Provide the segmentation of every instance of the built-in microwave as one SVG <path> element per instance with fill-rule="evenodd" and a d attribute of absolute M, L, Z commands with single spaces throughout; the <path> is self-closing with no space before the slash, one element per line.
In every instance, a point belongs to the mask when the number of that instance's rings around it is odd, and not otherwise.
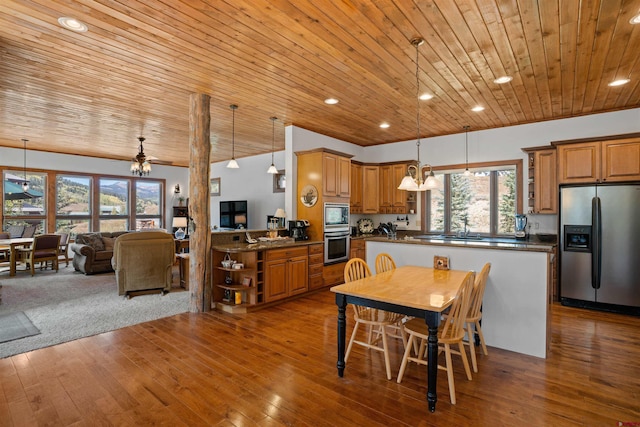
<path fill-rule="evenodd" d="M 343 231 L 349 231 L 349 203 L 332 203 L 328 202 L 324 204 L 324 232 Z"/>

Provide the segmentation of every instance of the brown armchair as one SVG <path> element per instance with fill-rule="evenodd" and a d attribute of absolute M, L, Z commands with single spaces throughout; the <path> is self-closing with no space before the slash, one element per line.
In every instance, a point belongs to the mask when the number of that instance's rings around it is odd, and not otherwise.
<path fill-rule="evenodd" d="M 115 272 L 119 295 L 128 295 L 132 292 L 148 290 L 158 290 L 163 293 L 170 291 L 172 280 L 172 269 L 175 259 L 175 246 L 173 236 L 167 232 L 157 231 L 144 231 L 146 232 L 130 233 L 119 236 L 115 241 L 113 252 L 112 265 Z"/>

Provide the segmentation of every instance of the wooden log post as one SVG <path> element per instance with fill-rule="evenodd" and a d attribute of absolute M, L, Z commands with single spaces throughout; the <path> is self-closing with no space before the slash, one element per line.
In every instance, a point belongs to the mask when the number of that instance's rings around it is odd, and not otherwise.
<path fill-rule="evenodd" d="M 189 142 L 190 153 L 189 170 L 189 212 L 195 228 L 190 237 L 189 260 L 190 264 L 189 275 L 190 303 L 189 308 L 190 312 L 207 312 L 211 310 L 211 256 L 210 201 L 209 185 L 211 144 L 210 139 L 210 96 L 203 94 L 194 93 L 190 95 L 190 106 L 189 123 L 190 127 Z"/>

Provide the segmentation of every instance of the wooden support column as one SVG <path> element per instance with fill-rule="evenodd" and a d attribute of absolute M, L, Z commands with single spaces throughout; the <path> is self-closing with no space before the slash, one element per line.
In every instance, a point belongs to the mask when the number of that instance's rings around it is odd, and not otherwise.
<path fill-rule="evenodd" d="M 211 145 L 210 140 L 210 96 L 203 94 L 190 94 L 190 104 L 189 123 L 190 127 L 189 140 L 190 157 L 189 168 L 189 212 L 195 228 L 189 239 L 190 269 L 189 267 L 190 312 L 207 312 L 211 310 L 211 253 L 210 202 L 209 186 Z"/>

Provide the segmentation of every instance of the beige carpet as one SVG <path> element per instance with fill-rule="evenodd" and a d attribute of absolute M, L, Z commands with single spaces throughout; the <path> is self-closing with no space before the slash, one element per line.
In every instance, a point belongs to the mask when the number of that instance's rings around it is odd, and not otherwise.
<path fill-rule="evenodd" d="M 2 302 L 0 306 L 0 315 L 19 312 L 24 312 L 36 328 L 40 329 L 41 334 L 0 343 L 0 359 L 9 356 L 109 331 L 123 327 L 186 312 L 188 309 L 189 293 L 181 288 L 173 288 L 169 294 L 163 296 L 158 293 L 138 296 L 128 299 L 117 295 L 117 289 L 114 273 L 109 273 L 86 276 L 81 273 L 75 272 L 72 266 L 62 267 L 58 273 L 50 270 L 38 271 L 33 278 L 26 272 L 18 272 L 17 276 L 9 277 L 8 272 L 0 273 L 0 285 L 2 285 Z M 178 286 L 177 269 L 174 275 L 174 286 Z"/>

